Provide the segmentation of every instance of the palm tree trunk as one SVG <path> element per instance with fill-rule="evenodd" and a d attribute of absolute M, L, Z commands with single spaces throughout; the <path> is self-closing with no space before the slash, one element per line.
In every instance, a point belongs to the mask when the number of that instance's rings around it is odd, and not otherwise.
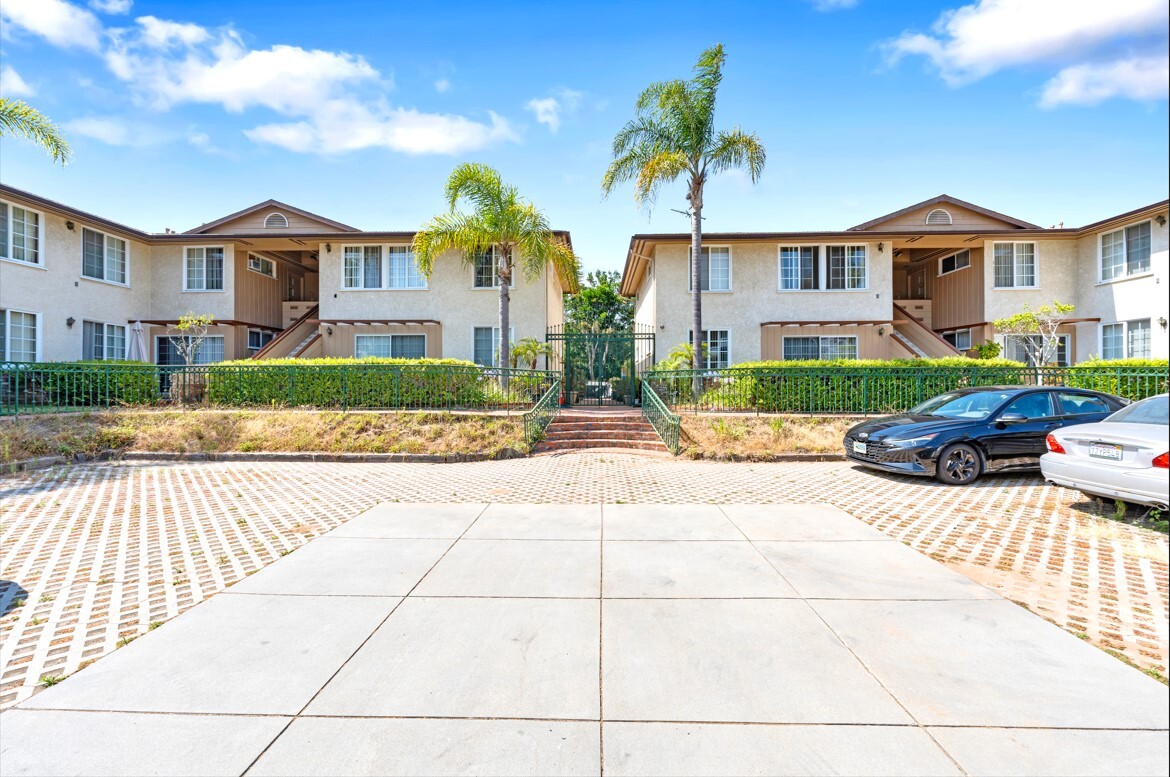
<path fill-rule="evenodd" d="M 510 363 L 509 359 L 510 345 L 509 331 L 510 317 L 510 305 L 511 255 L 510 250 L 505 249 L 500 252 L 498 272 L 499 288 L 499 332 L 500 339 L 498 361 L 498 367 L 507 368 Z M 508 389 L 508 375 L 505 369 L 502 379 L 503 388 Z"/>
<path fill-rule="evenodd" d="M 692 368 L 694 372 L 692 390 L 697 403 L 701 390 L 701 377 L 698 371 L 701 367 L 703 350 L 701 290 L 701 253 L 702 243 L 701 226 L 702 210 L 701 193 L 691 198 L 692 237 L 691 254 L 692 322 Z"/>

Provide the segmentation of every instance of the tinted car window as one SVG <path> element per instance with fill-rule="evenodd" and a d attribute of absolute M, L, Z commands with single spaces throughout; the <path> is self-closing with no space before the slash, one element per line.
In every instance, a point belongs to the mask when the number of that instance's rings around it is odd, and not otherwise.
<path fill-rule="evenodd" d="M 1029 419 L 1049 417 L 1054 415 L 1052 396 L 1049 392 L 1024 395 L 1010 403 L 1004 410 L 1004 414 L 1013 413 L 1018 413 Z"/>
<path fill-rule="evenodd" d="M 1010 395 L 1003 392 L 990 392 L 953 393 L 941 395 L 925 402 L 910 411 L 914 414 L 929 415 L 951 418 L 959 418 L 977 420 L 984 419 Z"/>
<path fill-rule="evenodd" d="M 1140 401 L 1128 406 L 1108 417 L 1105 421 L 1110 422 L 1139 423 L 1164 426 L 1170 424 L 1170 399 L 1166 396 L 1159 396 Z"/>
<path fill-rule="evenodd" d="M 1109 405 L 1101 398 L 1089 395 L 1062 392 L 1058 395 L 1065 415 L 1079 415 L 1099 413 L 1108 413 L 1110 409 Z"/>

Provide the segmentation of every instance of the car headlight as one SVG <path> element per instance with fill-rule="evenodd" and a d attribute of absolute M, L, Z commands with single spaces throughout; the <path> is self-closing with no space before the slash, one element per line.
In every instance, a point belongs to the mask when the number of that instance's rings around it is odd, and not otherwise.
<path fill-rule="evenodd" d="M 934 441 L 938 437 L 938 433 L 931 434 L 907 439 L 892 439 L 887 441 L 891 446 L 902 448 L 906 448 L 923 447 Z"/>

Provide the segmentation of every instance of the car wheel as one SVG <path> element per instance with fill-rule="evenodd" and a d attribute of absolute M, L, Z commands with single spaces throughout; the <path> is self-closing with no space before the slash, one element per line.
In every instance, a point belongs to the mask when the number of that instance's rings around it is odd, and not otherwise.
<path fill-rule="evenodd" d="M 943 483 L 957 485 L 966 485 L 975 481 L 982 472 L 982 460 L 979 453 L 972 445 L 960 443 L 948 447 L 942 451 L 938 459 L 936 470 L 936 479 Z"/>

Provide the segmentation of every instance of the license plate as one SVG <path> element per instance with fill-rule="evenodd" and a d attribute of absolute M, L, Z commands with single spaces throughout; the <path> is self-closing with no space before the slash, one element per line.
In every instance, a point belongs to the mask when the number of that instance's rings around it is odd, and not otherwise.
<path fill-rule="evenodd" d="M 867 443 L 858 441 L 853 441 L 852 446 L 855 453 L 863 454 L 863 455 L 867 453 Z"/>
<path fill-rule="evenodd" d="M 1089 456 L 1093 457 L 1120 461 L 1122 458 L 1122 447 L 1118 445 L 1114 445 L 1099 443 L 1092 443 L 1089 447 Z"/>

